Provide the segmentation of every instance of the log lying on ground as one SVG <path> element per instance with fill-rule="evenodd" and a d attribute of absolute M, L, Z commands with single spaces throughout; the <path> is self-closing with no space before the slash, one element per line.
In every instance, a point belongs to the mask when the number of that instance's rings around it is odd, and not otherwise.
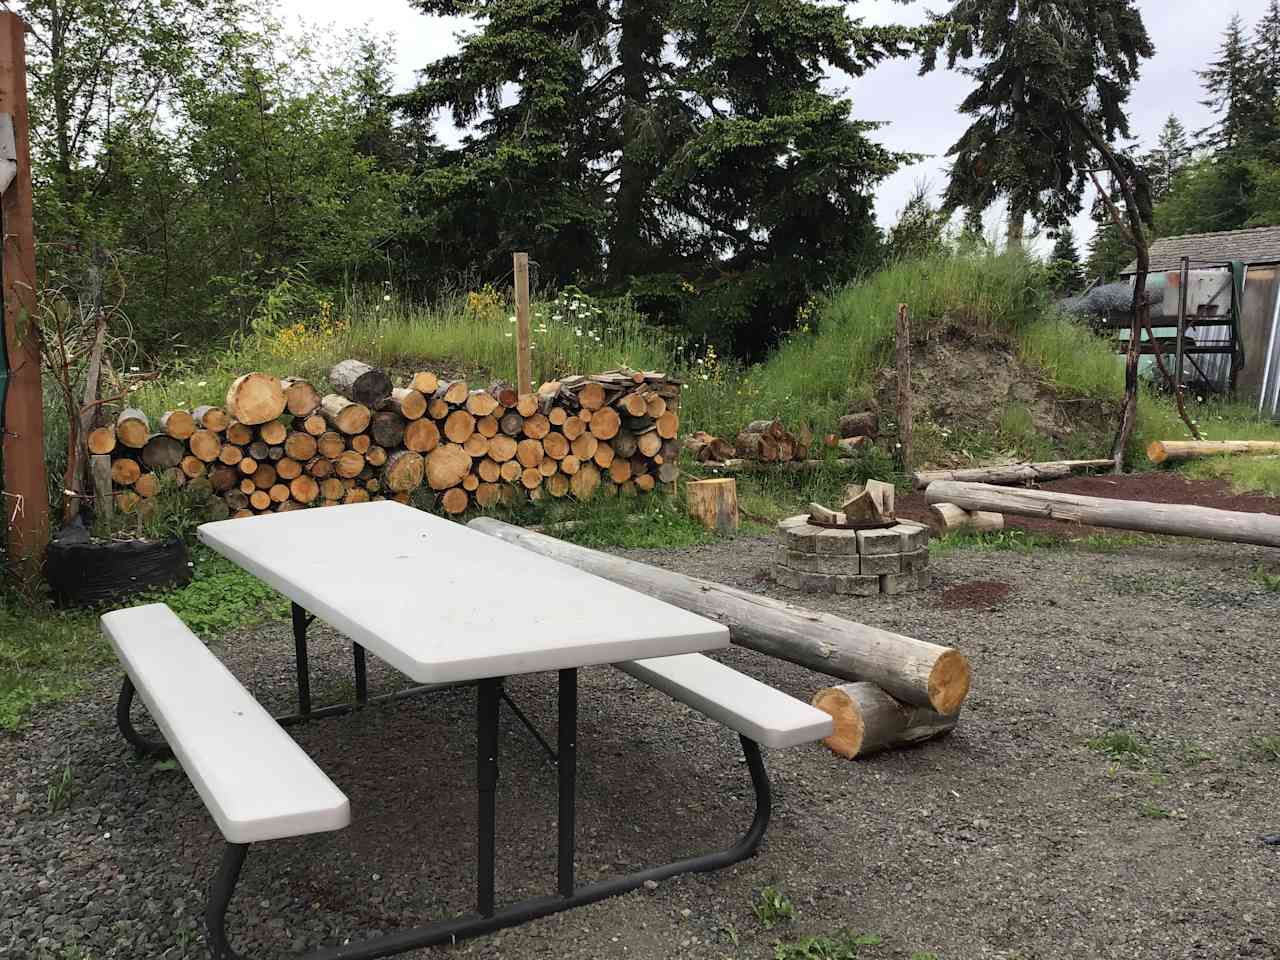
<path fill-rule="evenodd" d="M 930 507 L 930 513 L 936 528 L 941 532 L 967 531 L 976 532 L 996 532 L 1004 529 L 1004 516 L 999 513 L 980 511 L 969 511 L 950 503 L 932 503 Z"/>
<path fill-rule="evenodd" d="M 924 495 L 930 503 L 951 503 L 970 511 L 983 510 L 1159 534 L 1194 537 L 1275 547 L 1280 545 L 1280 517 L 1266 514 L 1236 512 L 1196 506 L 1107 499 L 1036 490 L 1020 490 L 989 485 L 941 481 L 930 484 Z"/>
<path fill-rule="evenodd" d="M 765 463 L 760 461 L 740 458 L 735 458 L 720 462 L 708 461 L 704 462 L 703 466 L 725 473 L 743 472 L 759 470 L 788 470 L 802 472 L 821 469 L 825 467 L 848 468 L 860 462 L 851 458 L 840 458 L 832 460 L 796 460 L 780 463 Z"/>
<path fill-rule="evenodd" d="M 1212 456 L 1237 455 L 1280 454 L 1280 442 L 1272 441 L 1154 441 L 1147 447 L 1147 455 L 1150 462 L 1160 463 Z"/>
<path fill-rule="evenodd" d="M 931 483 L 939 481 L 974 482 L 996 484 L 1015 484 L 1045 481 L 1067 477 L 1077 470 L 1111 468 L 1115 462 L 1109 459 L 1034 462 L 950 470 L 919 471 L 912 474 L 913 484 L 916 489 L 926 489 Z"/>
<path fill-rule="evenodd" d="M 833 716 L 833 734 L 822 741 L 835 753 L 848 759 L 867 755 L 888 748 L 907 745 L 941 736 L 951 732 L 958 723 L 959 713 L 945 715 L 927 707 L 901 703 L 872 683 L 858 682 L 826 688 L 817 692 L 812 699 L 812 705 Z"/>
<path fill-rule="evenodd" d="M 843 679 L 870 681 L 900 700 L 948 714 L 956 713 L 969 691 L 970 671 L 967 659 L 954 649 L 902 636 L 709 581 L 702 580 L 580 547 L 489 518 L 476 518 L 469 527 L 639 591 L 663 601 L 717 621 L 729 627 L 733 643 Z"/>

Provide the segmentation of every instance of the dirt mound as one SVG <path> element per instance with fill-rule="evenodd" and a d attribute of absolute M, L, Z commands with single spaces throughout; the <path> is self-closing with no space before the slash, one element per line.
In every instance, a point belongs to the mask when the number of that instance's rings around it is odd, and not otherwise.
<path fill-rule="evenodd" d="M 1116 415 L 1114 405 L 1104 400 L 1060 396 L 1035 367 L 1021 360 L 1005 339 L 975 335 L 954 325 L 913 344 L 911 381 L 915 403 L 915 442 L 917 463 L 941 466 L 1024 457 L 1047 459 L 1059 455 L 1100 456 L 1107 446 Z M 896 408 L 897 375 L 892 368 L 880 372 L 874 389 L 882 411 L 888 413 Z"/>

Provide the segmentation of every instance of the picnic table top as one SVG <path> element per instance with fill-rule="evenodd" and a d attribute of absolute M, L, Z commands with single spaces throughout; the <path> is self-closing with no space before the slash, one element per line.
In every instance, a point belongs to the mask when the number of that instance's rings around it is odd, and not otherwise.
<path fill-rule="evenodd" d="M 395 501 L 377 501 L 207 523 L 198 528 L 199 539 L 419 683 L 455 682 L 703 651 L 728 646 L 730 633 L 724 626 L 593 575 Z"/>

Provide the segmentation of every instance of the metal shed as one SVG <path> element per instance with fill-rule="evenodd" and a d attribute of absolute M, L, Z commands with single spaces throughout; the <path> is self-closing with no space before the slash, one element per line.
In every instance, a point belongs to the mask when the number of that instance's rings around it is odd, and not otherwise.
<path fill-rule="evenodd" d="M 1274 417 L 1280 416 L 1280 337 L 1276 336 L 1280 312 L 1280 225 L 1224 232 L 1160 238 L 1152 243 L 1148 288 L 1152 299 L 1151 320 L 1159 342 L 1143 351 L 1171 354 L 1183 297 L 1182 285 L 1184 260 L 1187 268 L 1184 327 L 1186 341 L 1184 371 L 1189 380 L 1198 380 L 1257 403 L 1259 411 Z M 1130 285 L 1137 264 L 1133 261 L 1121 273 Z"/>

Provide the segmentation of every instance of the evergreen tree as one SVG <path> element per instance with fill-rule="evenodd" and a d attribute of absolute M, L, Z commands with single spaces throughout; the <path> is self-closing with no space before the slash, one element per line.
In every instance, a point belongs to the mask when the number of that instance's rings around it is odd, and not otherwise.
<path fill-rule="evenodd" d="M 1252 71 L 1241 18 L 1236 13 L 1229 22 L 1218 50 L 1218 58 L 1198 73 L 1208 97 L 1200 103 L 1214 111 L 1217 118 L 1215 123 L 1197 132 L 1200 146 L 1216 151 L 1233 149 L 1243 142 L 1251 124 Z"/>
<path fill-rule="evenodd" d="M 1070 225 L 1064 225 L 1057 230 L 1057 234 L 1047 266 L 1050 278 L 1056 292 L 1063 294 L 1078 292 L 1084 285 L 1084 279 L 1081 269 L 1080 258 L 1076 246 L 1074 233 Z"/>
<path fill-rule="evenodd" d="M 1270 0 L 1267 10 L 1256 27 L 1250 53 L 1254 77 L 1253 84 L 1255 107 L 1254 128 L 1250 134 L 1255 151 L 1273 161 L 1280 160 L 1280 0 Z"/>
<path fill-rule="evenodd" d="M 740 306 L 708 311 L 716 328 L 747 323 L 739 339 L 757 347 L 773 328 L 791 324 L 802 289 L 841 278 L 878 253 L 879 236 L 871 211 L 870 189 L 904 159 L 869 140 L 875 125 L 851 118 L 851 103 L 822 89 L 827 69 L 834 67 L 856 76 L 886 57 L 905 55 L 923 31 L 860 25 L 843 8 L 815 0 L 758 0 L 747 5 L 691 0 L 499 0 L 413 0 L 425 13 L 473 15 L 479 29 L 463 39 L 460 51 L 426 67 L 421 85 L 400 102 L 409 115 L 427 116 L 446 108 L 469 135 L 424 178 L 420 206 L 429 232 L 452 238 L 448 266 L 476 266 L 488 277 L 505 276 L 511 249 L 530 249 L 544 280 L 607 283 L 612 289 L 674 287 L 682 276 L 703 288 L 702 307 L 714 300 L 700 279 L 739 277 L 727 295 Z"/>
<path fill-rule="evenodd" d="M 945 53 L 949 67 L 977 58 L 978 66 L 963 68 L 977 83 L 959 109 L 975 119 L 948 154 L 953 161 L 943 205 L 948 209 L 984 210 L 1002 196 L 1009 203 L 1011 243 L 1019 232 L 1024 213 L 1052 228 L 1063 223 L 1078 210 L 1090 169 L 1096 169 L 1098 153 L 1115 154 L 1108 144 L 1129 134 L 1125 106 L 1141 62 L 1154 51 L 1134 0 L 1109 0 L 1086 3 L 1081 0 L 1012 0 L 994 5 L 986 0 L 954 0 L 948 13 L 932 17 L 946 36 L 927 47 L 921 72 L 934 69 L 939 52 Z M 1133 166 L 1124 156 L 1112 156 L 1117 162 Z"/>
<path fill-rule="evenodd" d="M 1155 148 L 1143 157 L 1142 162 L 1150 181 L 1153 201 L 1163 200 L 1169 193 L 1176 177 L 1190 159 L 1191 151 L 1184 126 L 1174 114 L 1170 114 L 1161 130 Z"/>

